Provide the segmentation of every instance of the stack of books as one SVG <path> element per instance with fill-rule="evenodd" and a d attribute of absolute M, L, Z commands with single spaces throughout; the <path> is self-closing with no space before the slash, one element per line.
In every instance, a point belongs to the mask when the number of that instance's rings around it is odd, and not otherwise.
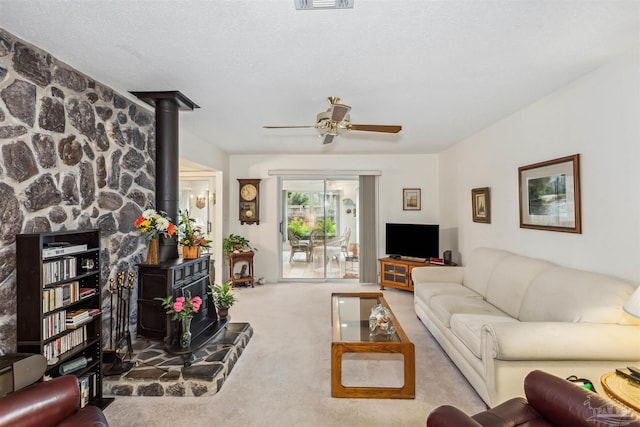
<path fill-rule="evenodd" d="M 66 315 L 66 325 L 67 329 L 75 329 L 88 321 L 96 315 L 100 313 L 100 309 L 78 309 L 80 310 L 68 311 Z"/>
<path fill-rule="evenodd" d="M 95 295 L 97 291 L 96 290 L 95 288 L 79 288 L 79 299 L 82 300 L 91 296 Z"/>

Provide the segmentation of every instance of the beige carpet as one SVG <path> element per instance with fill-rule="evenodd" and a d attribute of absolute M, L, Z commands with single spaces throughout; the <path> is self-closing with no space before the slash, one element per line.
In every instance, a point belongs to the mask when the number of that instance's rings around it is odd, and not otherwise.
<path fill-rule="evenodd" d="M 331 293 L 339 291 L 349 292 L 378 291 L 377 285 L 346 283 L 282 283 L 237 289 L 239 302 L 231 309 L 232 322 L 250 322 L 254 330 L 254 336 L 220 391 L 212 397 L 119 397 L 104 411 L 111 426 L 235 426 L 350 426 L 358 427 L 423 426 L 430 410 L 442 404 L 453 404 L 469 414 L 485 409 L 483 403 L 417 318 L 413 309 L 413 294 L 393 289 L 384 290 L 384 295 L 410 339 L 414 342 L 416 354 L 416 398 L 412 400 L 374 399 L 332 399 L 330 389 Z"/>

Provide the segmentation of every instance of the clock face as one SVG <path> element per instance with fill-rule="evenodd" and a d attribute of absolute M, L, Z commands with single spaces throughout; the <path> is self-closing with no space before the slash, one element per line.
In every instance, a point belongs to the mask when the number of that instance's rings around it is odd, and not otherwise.
<path fill-rule="evenodd" d="M 240 193 L 241 197 L 245 200 L 250 201 L 256 198 L 257 194 L 257 190 L 255 186 L 251 184 L 247 184 L 241 187 Z"/>

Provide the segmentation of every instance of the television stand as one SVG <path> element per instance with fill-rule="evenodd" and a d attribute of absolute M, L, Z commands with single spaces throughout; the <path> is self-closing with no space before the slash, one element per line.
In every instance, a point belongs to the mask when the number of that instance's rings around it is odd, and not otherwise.
<path fill-rule="evenodd" d="M 379 259 L 380 265 L 380 290 L 384 290 L 385 287 L 394 288 L 405 290 L 412 292 L 414 291 L 414 286 L 411 275 L 412 268 L 429 266 L 436 267 L 443 267 L 452 266 L 456 264 L 442 266 L 422 261 L 415 261 L 412 259 L 417 259 L 424 260 L 424 258 L 408 257 L 394 258 L 387 257 Z"/>

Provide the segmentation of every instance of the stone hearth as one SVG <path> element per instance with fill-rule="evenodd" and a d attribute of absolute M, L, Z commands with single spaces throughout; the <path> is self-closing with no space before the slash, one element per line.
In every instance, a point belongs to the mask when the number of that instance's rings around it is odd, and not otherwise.
<path fill-rule="evenodd" d="M 130 371 L 120 375 L 107 376 L 103 377 L 103 393 L 105 397 L 130 396 L 169 396 L 173 397 L 192 396 L 211 396 L 218 392 L 243 352 L 253 334 L 253 330 L 249 323 L 229 323 L 225 332 L 194 353 L 191 366 L 185 368 L 183 358 L 165 352 L 163 342 L 144 339 L 138 340 L 133 344 L 134 350 L 133 360 L 134 366 Z"/>

